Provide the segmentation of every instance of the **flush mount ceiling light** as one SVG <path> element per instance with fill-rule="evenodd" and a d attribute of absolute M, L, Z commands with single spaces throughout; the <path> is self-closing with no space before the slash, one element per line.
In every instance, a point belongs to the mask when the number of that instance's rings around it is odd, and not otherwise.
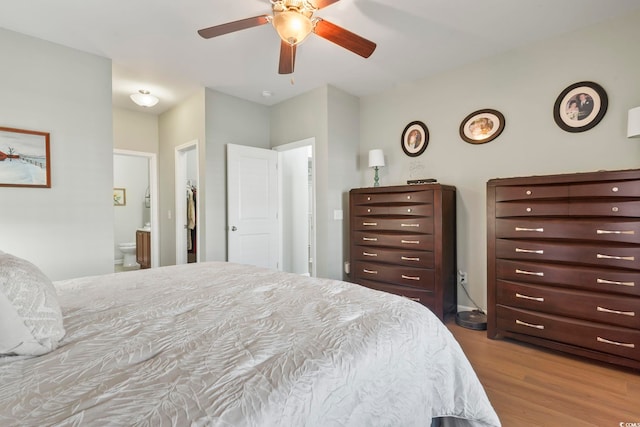
<path fill-rule="evenodd" d="M 138 93 L 133 94 L 129 95 L 133 102 L 140 106 L 145 107 L 152 107 L 158 103 L 159 99 L 155 96 L 150 94 L 150 92 L 146 90 L 139 90 Z"/>

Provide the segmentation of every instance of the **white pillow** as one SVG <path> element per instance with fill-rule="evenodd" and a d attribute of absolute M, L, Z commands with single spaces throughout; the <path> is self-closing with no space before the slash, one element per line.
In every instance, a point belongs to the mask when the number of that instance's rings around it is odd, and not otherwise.
<path fill-rule="evenodd" d="M 35 356 L 45 354 L 57 348 L 59 342 L 65 335 L 61 311 L 53 284 L 37 267 L 25 260 L 0 251 L 0 355 L 22 355 Z"/>

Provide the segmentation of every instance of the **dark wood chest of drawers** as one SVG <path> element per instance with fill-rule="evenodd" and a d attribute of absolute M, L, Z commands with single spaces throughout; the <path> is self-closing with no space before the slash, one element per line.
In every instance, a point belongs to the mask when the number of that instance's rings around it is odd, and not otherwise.
<path fill-rule="evenodd" d="M 455 187 L 437 184 L 426 184 L 352 189 L 350 193 L 350 281 L 375 289 L 401 295 L 419 302 L 431 309 L 440 319 L 444 319 L 445 314 L 456 310 L 456 234 Z"/>
<path fill-rule="evenodd" d="M 619 365 L 640 369 L 640 170 L 627 170 L 490 180 L 487 185 L 488 253 L 488 337 L 493 338 L 503 336 Z"/>

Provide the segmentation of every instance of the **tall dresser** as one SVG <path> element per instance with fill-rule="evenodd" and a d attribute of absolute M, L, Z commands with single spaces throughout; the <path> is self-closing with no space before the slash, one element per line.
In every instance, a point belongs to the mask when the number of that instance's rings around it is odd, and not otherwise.
<path fill-rule="evenodd" d="M 490 338 L 507 337 L 570 353 L 632 368 L 640 368 L 640 170 L 627 170 L 500 179 L 491 180 L 487 183 L 488 281 L 488 334 Z"/>
<path fill-rule="evenodd" d="M 455 187 L 437 184 L 424 184 L 352 189 L 350 193 L 350 281 L 367 287 L 404 296 L 419 302 L 429 308 L 442 320 L 447 312 L 456 312 L 456 230 Z"/>

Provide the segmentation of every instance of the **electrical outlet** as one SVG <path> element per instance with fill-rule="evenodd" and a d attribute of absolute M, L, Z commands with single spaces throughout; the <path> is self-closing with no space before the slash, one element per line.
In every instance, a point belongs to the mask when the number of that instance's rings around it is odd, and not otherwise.
<path fill-rule="evenodd" d="M 467 272 L 461 271 L 459 271 L 459 283 L 464 286 L 467 285 Z"/>

